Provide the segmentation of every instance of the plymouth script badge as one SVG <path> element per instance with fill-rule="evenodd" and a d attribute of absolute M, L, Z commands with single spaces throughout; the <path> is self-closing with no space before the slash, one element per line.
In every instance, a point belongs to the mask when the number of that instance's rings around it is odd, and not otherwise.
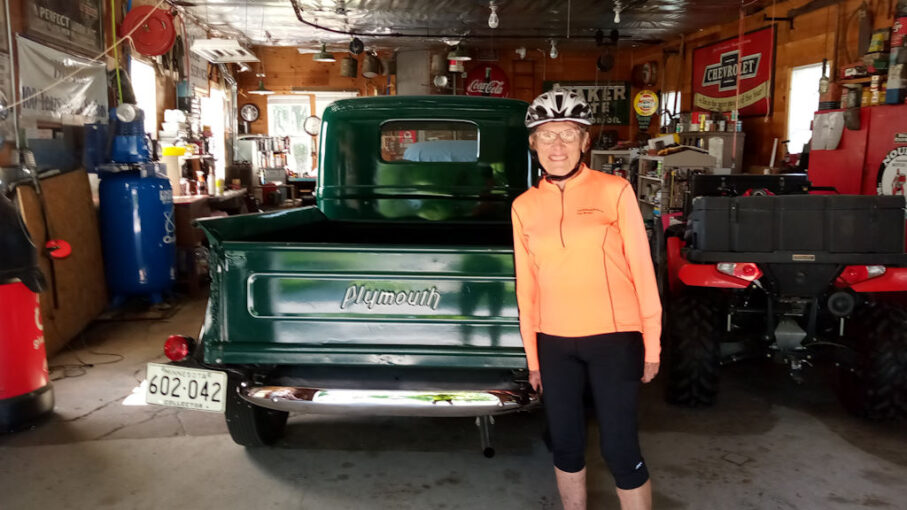
<path fill-rule="evenodd" d="M 354 306 L 359 305 L 366 307 L 370 310 L 378 306 L 401 306 L 406 305 L 414 307 L 425 307 L 436 311 L 440 304 L 441 295 L 436 287 L 420 290 L 399 290 L 371 288 L 365 285 L 358 285 L 354 284 L 347 288 L 341 302 L 340 309 L 348 309 Z"/>

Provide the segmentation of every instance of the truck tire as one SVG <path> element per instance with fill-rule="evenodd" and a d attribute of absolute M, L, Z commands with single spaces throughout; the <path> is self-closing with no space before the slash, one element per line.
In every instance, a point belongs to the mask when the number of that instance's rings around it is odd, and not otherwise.
<path fill-rule="evenodd" d="M 705 296 L 697 294 L 684 294 L 670 301 L 668 306 L 665 336 L 665 360 L 667 376 L 666 399 L 671 404 L 689 407 L 701 407 L 713 405 L 717 396 L 719 383 L 720 350 L 719 343 L 720 339 L 719 318 L 714 301 Z"/>
<path fill-rule="evenodd" d="M 283 435 L 288 417 L 289 412 L 272 410 L 251 404 L 242 398 L 239 394 L 239 380 L 231 377 L 229 381 L 228 398 L 226 404 L 225 416 L 228 430 L 235 443 L 248 447 L 259 447 L 271 445 Z"/>
<path fill-rule="evenodd" d="M 877 303 L 861 310 L 862 315 L 854 321 L 850 336 L 854 343 L 855 357 L 851 362 L 838 363 L 836 367 L 836 390 L 842 403 L 848 411 L 857 416 L 872 420 L 888 420 L 907 416 L 907 311 L 903 307 L 885 303 Z"/>

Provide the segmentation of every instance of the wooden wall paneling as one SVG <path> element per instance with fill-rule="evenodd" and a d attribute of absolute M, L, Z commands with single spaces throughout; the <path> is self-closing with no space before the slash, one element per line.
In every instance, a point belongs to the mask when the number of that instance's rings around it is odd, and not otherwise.
<path fill-rule="evenodd" d="M 300 54 L 295 47 L 255 47 L 254 51 L 259 58 L 266 74 L 264 81 L 265 86 L 277 94 L 291 94 L 294 87 L 315 91 L 342 91 L 357 90 L 361 96 L 376 92 L 381 95 L 385 89 L 387 77 L 380 75 L 372 79 L 365 78 L 360 75 L 353 77 L 340 77 L 341 60 L 347 52 L 336 52 L 337 63 L 321 63 L 312 61 L 312 54 Z M 237 75 L 239 93 L 238 102 L 240 106 L 247 103 L 252 103 L 259 107 L 261 114 L 259 120 L 250 124 L 250 132 L 256 134 L 266 134 L 268 129 L 267 110 L 267 97 L 246 93 L 258 87 L 258 79 L 255 75 L 261 68 L 259 64 L 252 63 L 252 71 Z M 361 64 L 362 56 L 358 56 L 357 72 L 361 72 Z M 390 55 L 378 53 L 382 58 Z"/>
<path fill-rule="evenodd" d="M 48 356 L 57 352 L 104 310 L 108 298 L 103 265 L 98 221 L 86 172 L 81 170 L 41 179 L 44 207 L 43 211 L 34 189 L 29 186 L 18 186 L 17 196 L 26 226 L 34 243 L 38 247 L 40 267 L 48 281 L 48 288 L 39 295 Z M 64 259 L 49 259 L 42 248 L 48 237 L 44 224 L 45 213 L 52 236 L 70 242 L 73 254 Z M 56 288 L 56 304 L 54 298 L 54 288 Z"/>
<path fill-rule="evenodd" d="M 744 166 L 760 172 L 769 162 L 774 138 L 787 139 L 788 98 L 791 85 L 790 76 L 794 67 L 821 62 L 823 58 L 833 59 L 835 33 L 840 33 L 839 54 L 838 62 L 833 62 L 833 72 L 846 61 L 847 47 L 856 47 L 856 35 L 846 22 L 854 11 L 860 6 L 863 0 L 845 0 L 840 3 L 799 16 L 794 20 L 794 30 L 787 22 L 777 23 L 776 66 L 774 76 L 773 113 L 767 118 L 763 117 L 742 119 L 746 138 Z M 702 31 L 686 34 L 686 45 L 682 92 L 683 111 L 690 111 L 692 104 L 692 54 L 694 49 L 709 43 L 737 35 L 739 23 L 735 20 L 715 27 L 705 27 Z M 886 2 L 868 2 L 874 14 L 874 28 L 889 28 L 894 21 Z M 660 60 L 662 46 L 635 47 L 632 51 L 633 61 Z M 748 32 L 767 25 L 763 17 L 773 15 L 771 6 L 744 19 L 744 31 Z M 774 16 L 783 17 L 790 10 L 807 4 L 809 0 L 778 1 L 774 10 Z M 839 12 L 844 20 L 838 28 Z M 635 130 L 635 119 L 631 119 L 634 124 L 631 128 Z"/>
<path fill-rule="evenodd" d="M 511 83 L 511 96 L 516 99 L 531 102 L 537 93 L 535 81 L 535 62 L 531 60 L 511 60 L 511 67 L 510 75 Z"/>

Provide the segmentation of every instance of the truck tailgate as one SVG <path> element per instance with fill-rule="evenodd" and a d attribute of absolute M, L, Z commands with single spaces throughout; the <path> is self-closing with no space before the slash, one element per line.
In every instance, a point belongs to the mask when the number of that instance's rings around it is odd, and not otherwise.
<path fill-rule="evenodd" d="M 213 267 L 209 319 L 203 330 L 206 362 L 230 363 L 381 365 L 494 368 L 525 368 L 525 359 L 518 327 L 511 249 L 446 246 L 437 247 L 248 242 L 223 241 L 217 269 Z"/>

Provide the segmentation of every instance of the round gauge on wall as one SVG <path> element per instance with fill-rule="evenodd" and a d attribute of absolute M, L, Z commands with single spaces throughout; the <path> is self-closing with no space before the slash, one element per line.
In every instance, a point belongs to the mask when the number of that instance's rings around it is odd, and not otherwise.
<path fill-rule="evenodd" d="M 316 136 L 319 134 L 321 123 L 321 119 L 318 117 L 313 115 L 306 118 L 303 124 L 303 128 L 305 132 L 312 136 Z"/>
<path fill-rule="evenodd" d="M 259 119 L 260 115 L 260 110 L 256 105 L 251 103 L 247 103 L 240 108 L 240 118 L 246 122 L 253 122 Z"/>

